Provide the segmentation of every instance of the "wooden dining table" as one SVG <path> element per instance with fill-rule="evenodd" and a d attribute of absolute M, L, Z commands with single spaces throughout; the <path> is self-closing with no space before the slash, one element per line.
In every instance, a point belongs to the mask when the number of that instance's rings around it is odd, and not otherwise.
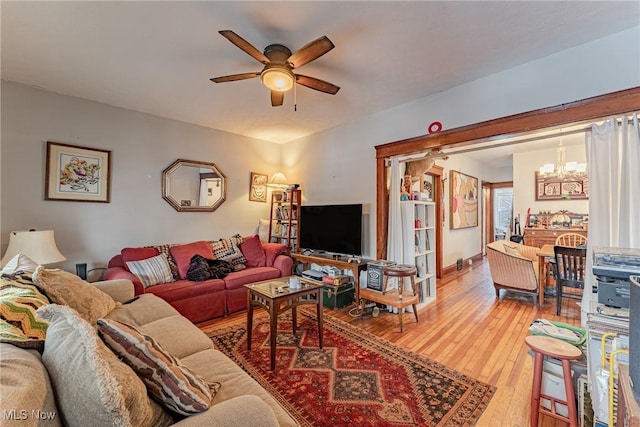
<path fill-rule="evenodd" d="M 539 303 L 541 306 L 544 302 L 544 296 L 547 284 L 547 275 L 548 263 L 547 259 L 555 256 L 553 244 L 545 244 L 535 253 L 538 257 L 538 266 L 539 272 L 538 276 L 540 293 L 539 291 Z"/>

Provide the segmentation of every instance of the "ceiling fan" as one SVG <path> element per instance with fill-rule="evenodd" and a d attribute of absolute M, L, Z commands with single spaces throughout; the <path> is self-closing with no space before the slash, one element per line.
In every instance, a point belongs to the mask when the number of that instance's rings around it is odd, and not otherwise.
<path fill-rule="evenodd" d="M 264 65 L 263 71 L 237 74 L 211 78 L 210 80 L 216 83 L 220 83 L 254 78 L 260 76 L 263 83 L 271 92 L 271 106 L 282 106 L 284 98 L 284 93 L 293 88 L 294 83 L 325 93 L 335 95 L 340 88 L 333 84 L 316 78 L 294 73 L 293 70 L 302 66 L 320 57 L 335 47 L 333 43 L 325 36 L 320 37 L 304 46 L 294 53 L 288 48 L 280 44 L 272 44 L 266 47 L 263 53 L 234 32 L 230 30 L 220 30 L 220 34 L 249 55 Z"/>

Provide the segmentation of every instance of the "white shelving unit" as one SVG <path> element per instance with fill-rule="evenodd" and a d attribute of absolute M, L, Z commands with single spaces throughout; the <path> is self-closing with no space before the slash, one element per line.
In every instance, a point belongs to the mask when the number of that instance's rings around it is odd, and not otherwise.
<path fill-rule="evenodd" d="M 430 201 L 401 201 L 403 236 L 403 263 L 416 265 L 417 272 L 416 283 L 417 291 L 420 297 L 418 309 L 434 301 L 436 296 L 436 277 L 435 273 L 436 251 L 435 228 L 435 203 Z"/>

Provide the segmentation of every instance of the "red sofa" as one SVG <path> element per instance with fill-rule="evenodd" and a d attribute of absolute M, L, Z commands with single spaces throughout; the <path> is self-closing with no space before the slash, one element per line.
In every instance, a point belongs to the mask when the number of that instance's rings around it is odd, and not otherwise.
<path fill-rule="evenodd" d="M 184 244 L 167 244 L 150 247 L 124 248 L 121 253 L 112 257 L 104 274 L 104 280 L 121 279 L 128 279 L 133 282 L 136 295 L 152 293 L 165 300 L 192 322 L 196 323 L 245 309 L 247 304 L 247 290 L 243 285 L 256 282 L 291 275 L 293 260 L 285 254 L 287 246 L 276 243 L 261 243 L 257 235 L 243 238 L 238 237 L 216 241 L 201 241 Z M 229 274 L 223 279 L 213 279 L 197 282 L 186 280 L 186 274 L 191 258 L 195 253 L 210 259 L 225 259 L 235 265 L 238 270 Z M 130 271 L 128 264 L 157 258 L 161 254 L 165 255 L 170 270 L 168 282 L 144 286 L 148 279 L 140 277 Z"/>

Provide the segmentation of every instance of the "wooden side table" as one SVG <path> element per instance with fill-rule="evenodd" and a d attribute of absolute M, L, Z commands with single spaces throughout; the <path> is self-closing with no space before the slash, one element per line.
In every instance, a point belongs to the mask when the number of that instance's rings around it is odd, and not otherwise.
<path fill-rule="evenodd" d="M 247 350 L 251 350 L 253 319 L 254 306 L 265 308 L 270 316 L 270 369 L 275 370 L 275 360 L 278 316 L 290 309 L 292 310 L 292 328 L 295 336 L 297 324 L 297 306 L 305 304 L 315 304 L 317 308 L 317 315 L 319 347 L 323 348 L 323 284 L 301 279 L 301 287 L 297 289 L 289 288 L 289 276 L 246 285 L 248 290 L 247 319 Z"/>

